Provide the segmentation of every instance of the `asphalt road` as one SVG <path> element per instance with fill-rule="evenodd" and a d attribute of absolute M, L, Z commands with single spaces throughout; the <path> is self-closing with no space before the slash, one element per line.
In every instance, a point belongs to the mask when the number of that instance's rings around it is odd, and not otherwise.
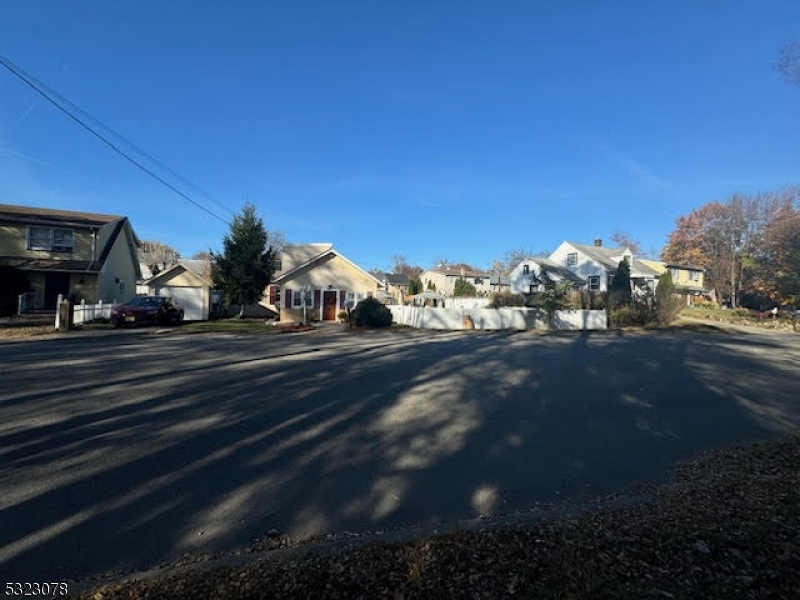
<path fill-rule="evenodd" d="M 609 493 L 633 485 L 661 480 L 673 464 L 712 447 L 779 434 L 800 423 L 800 336 L 793 334 L 704 335 L 700 334 L 632 334 L 430 333 L 303 334 L 260 336 L 113 333 L 91 337 L 0 344 L 0 581 L 51 581 L 113 570 L 145 568 L 188 552 L 240 548 L 272 529 L 294 536 L 326 532 L 377 530 L 413 524 L 451 523 L 480 515 L 528 509 L 533 503 Z"/>

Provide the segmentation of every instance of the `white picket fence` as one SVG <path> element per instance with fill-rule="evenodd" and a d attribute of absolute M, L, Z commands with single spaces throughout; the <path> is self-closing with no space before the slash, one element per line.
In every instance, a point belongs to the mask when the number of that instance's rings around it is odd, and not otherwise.
<path fill-rule="evenodd" d="M 541 310 L 518 307 L 507 307 L 495 309 L 481 308 L 470 309 L 417 307 L 411 306 L 389 306 L 395 323 L 422 329 L 447 330 L 465 330 L 465 318 L 469 317 L 475 330 L 511 330 L 550 329 L 546 315 Z M 554 328 L 560 330 L 596 330 L 607 329 L 607 317 L 605 310 L 571 310 L 569 311 L 556 311 L 553 321 Z"/>
<path fill-rule="evenodd" d="M 83 299 L 80 304 L 74 305 L 73 312 L 73 320 L 74 324 L 79 324 L 102 319 L 110 319 L 112 309 L 118 304 L 110 303 L 104 303 L 101 301 L 96 304 L 86 304 Z"/>

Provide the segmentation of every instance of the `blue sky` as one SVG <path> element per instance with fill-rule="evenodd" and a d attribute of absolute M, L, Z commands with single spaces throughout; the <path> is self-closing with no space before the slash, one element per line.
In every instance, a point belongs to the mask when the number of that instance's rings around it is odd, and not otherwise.
<path fill-rule="evenodd" d="M 783 82 L 772 69 L 783 43 L 800 37 L 800 2 L 741 2 L 736 0 L 471 2 L 96 2 L 6 2 L 0 22 L 0 53 L 139 145 L 233 210 L 254 202 L 269 229 L 281 229 L 292 242 L 329 242 L 365 268 L 388 267 L 393 253 L 426 267 L 439 257 L 486 266 L 512 248 L 553 249 L 564 239 L 587 242 L 624 229 L 649 249 L 661 249 L 677 217 L 710 200 L 797 183 L 800 133 L 800 90 Z M 0 70 L 0 202 L 127 214 L 141 238 L 165 241 L 186 256 L 206 248 L 219 249 L 226 227 L 133 167 L 44 101 L 5 70 Z M 227 219 L 231 216 L 196 190 L 183 186 L 184 192 Z"/>

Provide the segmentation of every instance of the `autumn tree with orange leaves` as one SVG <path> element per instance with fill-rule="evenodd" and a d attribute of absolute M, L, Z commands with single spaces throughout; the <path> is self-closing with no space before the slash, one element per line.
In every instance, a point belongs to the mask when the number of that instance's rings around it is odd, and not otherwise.
<path fill-rule="evenodd" d="M 679 218 L 662 253 L 662 259 L 667 263 L 699 266 L 705 269 L 706 287 L 714 288 L 721 295 L 729 299 L 732 307 L 738 306 L 740 291 L 756 292 L 776 302 L 789 300 L 793 295 L 792 272 L 796 272 L 800 267 L 792 246 L 796 227 L 800 227 L 797 205 L 798 192 L 795 188 L 781 191 L 754 195 L 733 194 L 726 202 L 711 202 Z"/>

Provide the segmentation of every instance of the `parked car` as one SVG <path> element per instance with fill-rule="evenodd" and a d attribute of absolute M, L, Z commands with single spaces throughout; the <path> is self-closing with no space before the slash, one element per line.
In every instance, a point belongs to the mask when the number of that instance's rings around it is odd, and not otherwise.
<path fill-rule="evenodd" d="M 136 296 L 124 304 L 116 306 L 112 310 L 110 320 L 113 327 L 119 327 L 123 325 L 155 324 L 179 324 L 184 318 L 184 309 L 170 297 L 152 296 Z"/>

